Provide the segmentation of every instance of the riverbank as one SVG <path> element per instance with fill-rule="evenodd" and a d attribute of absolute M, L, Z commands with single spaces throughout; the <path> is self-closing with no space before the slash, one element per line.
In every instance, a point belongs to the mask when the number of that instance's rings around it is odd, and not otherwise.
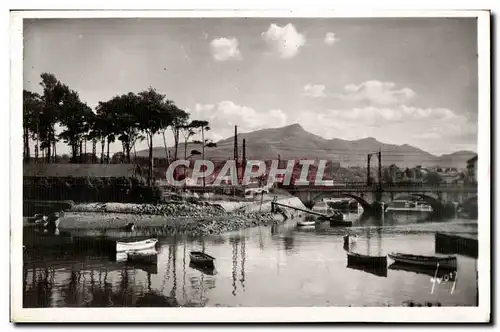
<path fill-rule="evenodd" d="M 135 234 L 168 235 L 184 234 L 190 236 L 216 235 L 244 228 L 259 226 L 265 226 L 282 223 L 284 219 L 281 215 L 268 213 L 254 213 L 250 214 L 238 213 L 208 217 L 168 217 L 157 215 L 145 215 L 122 213 L 69 212 L 64 215 L 61 219 L 59 226 L 60 231 L 78 232 L 83 231 L 91 231 L 98 235 L 104 232 L 124 232 L 131 235 Z M 126 232 L 123 228 L 129 223 L 134 223 L 135 227 L 133 232 Z"/>
<path fill-rule="evenodd" d="M 191 236 L 215 235 L 244 228 L 277 224 L 285 221 L 283 214 L 271 213 L 271 196 L 266 196 L 262 202 L 258 201 L 238 202 L 193 200 L 185 201 L 171 201 L 159 204 L 109 203 L 81 203 L 75 204 L 64 212 L 59 219 L 59 230 L 64 231 L 99 234 L 110 231 L 115 232 L 126 232 L 126 224 L 134 223 L 134 231 L 128 234 L 143 234 L 166 235 L 185 234 Z M 302 208 L 303 205 L 298 198 L 284 196 L 277 198 L 279 202 Z M 291 218 L 296 216 L 295 211 L 290 210 L 285 214 Z M 24 225 L 29 225 L 28 218 L 24 219 Z"/>

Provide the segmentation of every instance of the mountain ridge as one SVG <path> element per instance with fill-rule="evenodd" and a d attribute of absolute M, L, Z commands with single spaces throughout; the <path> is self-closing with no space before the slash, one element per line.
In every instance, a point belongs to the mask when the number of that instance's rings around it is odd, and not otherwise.
<path fill-rule="evenodd" d="M 279 158 L 283 160 L 300 159 L 317 159 L 337 161 L 343 166 L 366 166 L 367 154 L 382 151 L 382 165 L 387 166 L 394 163 L 399 166 L 412 167 L 416 165 L 465 168 L 467 160 L 478 154 L 474 152 L 462 150 L 447 154 L 435 155 L 406 143 L 401 145 L 380 142 L 375 137 L 369 137 L 353 140 L 345 140 L 337 138 L 327 139 L 307 131 L 299 124 L 295 123 L 287 126 L 276 128 L 267 128 L 245 133 L 238 133 L 239 158 L 241 158 L 242 140 L 246 140 L 246 149 L 247 159 L 266 160 Z M 205 149 L 205 158 L 217 161 L 222 161 L 234 158 L 234 135 L 216 142 L 218 147 Z M 153 147 L 153 156 L 161 158 L 165 157 L 165 147 Z M 184 145 L 181 141 L 178 148 L 178 157 L 182 158 L 184 154 Z M 201 151 L 201 145 L 189 143 L 187 151 L 195 149 Z M 148 157 L 148 150 L 137 151 L 138 156 Z M 372 156 L 371 161 L 372 165 L 377 165 L 377 156 Z M 169 147 L 170 154 L 173 155 L 174 149 Z"/>

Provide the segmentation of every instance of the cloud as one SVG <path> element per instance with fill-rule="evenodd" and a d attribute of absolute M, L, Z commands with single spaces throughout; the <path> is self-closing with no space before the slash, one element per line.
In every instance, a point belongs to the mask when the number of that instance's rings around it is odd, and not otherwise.
<path fill-rule="evenodd" d="M 237 125 L 240 132 L 248 132 L 266 128 L 281 127 L 287 125 L 287 116 L 281 109 L 261 110 L 258 111 L 250 107 L 239 105 L 231 101 L 220 101 L 217 105 L 207 104 L 196 104 L 194 109 L 191 113 L 191 118 L 204 120 L 208 120 L 212 129 L 209 137 L 215 140 L 232 136 L 234 133 L 234 126 Z"/>
<path fill-rule="evenodd" d="M 466 117 L 456 114 L 449 109 L 441 108 L 428 108 L 426 109 L 402 105 L 394 108 L 380 108 L 371 106 L 363 108 L 355 108 L 347 110 L 331 110 L 328 112 L 328 116 L 339 119 L 355 121 L 361 124 L 376 126 L 380 125 L 381 126 L 391 123 L 411 122 L 415 123 L 419 121 L 425 121 L 427 126 L 431 123 L 452 121 L 460 120 L 461 122 L 466 121 Z"/>
<path fill-rule="evenodd" d="M 331 32 L 327 32 L 324 39 L 324 43 L 329 46 L 330 46 L 337 42 L 338 40 L 338 38 L 336 38 L 335 33 Z"/>
<path fill-rule="evenodd" d="M 300 47 L 304 46 L 306 40 L 304 35 L 297 32 L 296 28 L 290 22 L 285 26 L 281 27 L 275 24 L 271 24 L 267 31 L 261 34 L 263 39 L 268 45 L 272 51 L 279 55 L 282 59 L 288 59 L 294 57 L 298 52 Z"/>
<path fill-rule="evenodd" d="M 343 89 L 342 93 L 337 96 L 339 99 L 348 101 L 361 102 L 373 105 L 388 105 L 405 103 L 416 97 L 416 93 L 412 89 L 406 88 L 396 89 L 395 83 L 389 82 L 382 82 L 374 80 L 361 83 L 360 85 L 352 84 L 346 85 Z"/>
<path fill-rule="evenodd" d="M 216 61 L 226 61 L 232 59 L 240 60 L 242 57 L 241 53 L 239 49 L 239 43 L 237 39 L 233 37 L 229 39 L 227 38 L 220 38 L 212 40 L 210 44 L 210 47 L 212 55 Z"/>
<path fill-rule="evenodd" d="M 445 108 L 422 108 L 404 105 L 392 107 L 375 107 L 371 106 L 359 108 L 351 108 L 319 111 L 302 111 L 299 120 L 305 129 L 313 133 L 327 138 L 358 139 L 369 137 L 375 137 L 380 141 L 395 144 L 409 144 L 416 146 L 432 153 L 449 153 L 450 149 L 455 151 L 463 149 L 477 150 L 477 122 L 472 122 L 464 116 Z"/>
<path fill-rule="evenodd" d="M 309 97 L 316 98 L 326 97 L 325 90 L 326 89 L 325 85 L 314 85 L 308 84 L 304 86 L 304 95 Z"/>

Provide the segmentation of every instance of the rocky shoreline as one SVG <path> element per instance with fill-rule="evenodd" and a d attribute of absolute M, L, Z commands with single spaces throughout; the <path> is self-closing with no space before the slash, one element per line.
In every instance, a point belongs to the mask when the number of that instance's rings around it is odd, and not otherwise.
<path fill-rule="evenodd" d="M 194 217 L 168 217 L 157 215 L 146 215 L 119 213 L 71 212 L 66 214 L 61 219 L 59 226 L 60 231 L 81 232 L 87 233 L 91 232 L 97 234 L 113 232 L 124 233 L 123 236 L 138 234 L 143 235 L 168 235 L 184 234 L 190 236 L 216 235 L 245 228 L 260 226 L 266 226 L 283 223 L 284 219 L 281 215 L 269 213 L 253 213 L 249 214 L 241 213 L 232 213 L 221 216 L 192 218 Z M 132 222 L 135 226 L 132 232 L 125 230 L 125 226 Z"/>
<path fill-rule="evenodd" d="M 97 203 L 77 204 L 64 212 L 59 219 L 59 230 L 74 234 L 79 233 L 101 235 L 105 233 L 116 233 L 120 236 L 146 235 L 165 236 L 180 234 L 190 236 L 216 235 L 241 229 L 259 226 L 266 226 L 283 223 L 285 219 L 282 215 L 269 212 L 246 212 L 241 210 L 227 211 L 218 204 L 200 201 L 201 202 L 176 202 L 160 204 Z M 126 229 L 127 224 L 134 224 L 133 231 Z M 25 225 L 30 223 L 25 219 Z"/>
<path fill-rule="evenodd" d="M 195 202 L 171 201 L 171 202 L 159 204 L 143 204 L 121 203 L 92 203 L 76 204 L 66 212 L 83 212 L 106 213 L 121 213 L 137 215 L 157 215 L 169 217 L 210 217 L 226 215 L 227 213 L 222 206 L 203 201 Z"/>

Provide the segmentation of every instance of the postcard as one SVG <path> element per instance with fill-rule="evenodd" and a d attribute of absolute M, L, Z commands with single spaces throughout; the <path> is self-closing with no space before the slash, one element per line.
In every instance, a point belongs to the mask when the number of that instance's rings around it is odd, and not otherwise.
<path fill-rule="evenodd" d="M 490 13 L 486 11 L 441 11 L 352 13 L 281 11 L 15 11 L 11 12 L 11 147 L 12 153 L 11 224 L 11 321 L 24 322 L 490 322 L 491 263 L 490 250 Z"/>

